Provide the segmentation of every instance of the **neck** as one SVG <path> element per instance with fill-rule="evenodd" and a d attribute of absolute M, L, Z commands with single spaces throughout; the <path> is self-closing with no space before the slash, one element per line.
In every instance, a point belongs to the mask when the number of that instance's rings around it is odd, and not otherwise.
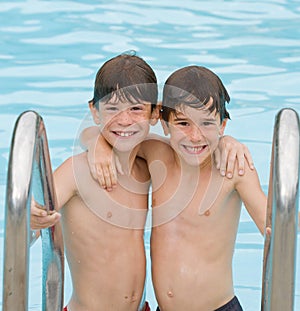
<path fill-rule="evenodd" d="M 200 171 L 204 172 L 204 170 L 207 170 L 211 171 L 213 163 L 213 160 L 211 155 L 207 156 L 199 165 L 193 165 L 189 164 L 184 160 L 181 158 L 176 154 L 176 160 L 175 160 L 178 166 L 186 173 L 198 175 Z"/>
<path fill-rule="evenodd" d="M 201 170 L 207 167 L 211 169 L 212 165 L 212 157 L 211 155 L 209 156 L 200 163 L 200 170 Z"/>

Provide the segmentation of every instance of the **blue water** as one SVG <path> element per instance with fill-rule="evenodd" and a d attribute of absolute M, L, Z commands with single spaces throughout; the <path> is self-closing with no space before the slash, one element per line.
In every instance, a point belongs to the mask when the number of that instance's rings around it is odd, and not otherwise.
<path fill-rule="evenodd" d="M 157 74 L 160 88 L 168 75 L 177 68 L 191 64 L 207 66 L 220 76 L 230 93 L 232 99 L 229 108 L 232 118 L 227 127 L 227 132 L 248 145 L 252 153 L 263 187 L 267 192 L 272 135 L 275 115 L 282 107 L 290 107 L 300 112 L 300 2 L 291 0 L 257 1 L 183 1 L 159 0 L 143 1 L 137 0 L 109 1 L 41 1 L 35 0 L 22 1 L 1 1 L 0 10 L 0 204 L 0 273 L 0 289 L 2 293 L 3 239 L 4 205 L 8 155 L 13 126 L 18 115 L 25 110 L 34 109 L 44 117 L 47 131 L 53 168 L 57 167 L 64 159 L 72 154 L 74 140 L 88 113 L 87 102 L 92 96 L 92 89 L 95 73 L 104 61 L 122 52 L 132 49 L 149 62 Z M 245 310 L 254 311 L 260 310 L 263 240 L 247 213 L 242 212 L 234 259 L 234 276 L 235 290 Z M 30 310 L 40 310 L 40 284 L 41 280 L 40 257 L 40 242 L 32 248 L 30 272 Z M 298 249 L 296 284 L 295 310 L 300 310 L 300 284 L 299 280 L 300 254 Z M 155 303 L 150 282 L 148 282 L 148 295 L 153 308 Z M 66 301 L 70 293 L 70 283 L 67 271 Z"/>

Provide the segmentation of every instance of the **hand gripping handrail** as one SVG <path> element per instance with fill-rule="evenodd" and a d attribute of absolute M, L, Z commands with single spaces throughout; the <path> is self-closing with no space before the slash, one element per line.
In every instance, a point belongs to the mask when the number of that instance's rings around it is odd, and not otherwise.
<path fill-rule="evenodd" d="M 271 228 L 271 235 L 266 234 L 264 250 L 263 278 L 261 308 L 262 311 L 292 311 L 294 307 L 295 283 L 296 248 L 297 240 L 298 202 L 299 165 L 300 159 L 299 155 L 300 145 L 299 135 L 300 135 L 298 114 L 292 109 L 282 109 L 277 115 L 275 121 L 272 152 L 268 200 L 267 217 L 266 226 Z"/>
<path fill-rule="evenodd" d="M 4 268 L 3 289 L 3 311 L 28 311 L 28 286 L 30 230 L 30 207 L 34 181 L 38 184 L 42 193 L 42 199 L 48 211 L 55 209 L 56 199 L 54 191 L 48 145 L 44 123 L 41 117 L 35 111 L 26 111 L 20 115 L 16 122 L 12 139 L 9 162 L 7 184 L 5 214 Z M 42 311 L 61 311 L 63 307 L 64 263 L 64 258 L 62 234 L 60 223 L 53 227 L 42 230 L 43 267 L 42 294 Z M 36 173 L 38 173 L 38 179 L 36 180 Z"/>

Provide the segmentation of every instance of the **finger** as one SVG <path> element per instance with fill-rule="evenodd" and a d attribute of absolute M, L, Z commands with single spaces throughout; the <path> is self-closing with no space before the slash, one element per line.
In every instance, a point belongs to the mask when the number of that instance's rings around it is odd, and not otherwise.
<path fill-rule="evenodd" d="M 232 178 L 234 170 L 236 158 L 236 152 L 232 151 L 230 151 L 227 158 L 226 176 L 228 178 Z"/>
<path fill-rule="evenodd" d="M 249 150 L 245 145 L 244 147 L 244 155 L 251 170 L 253 170 L 255 168 L 253 159 Z"/>
<path fill-rule="evenodd" d="M 223 176 L 225 176 L 226 173 L 227 161 L 228 152 L 227 149 L 224 148 L 221 154 L 220 161 L 221 159 L 220 164 L 220 174 Z"/>
<path fill-rule="evenodd" d="M 214 153 L 214 157 L 215 165 L 217 169 L 221 169 L 220 168 L 221 157 L 219 149 L 217 148 Z"/>
<path fill-rule="evenodd" d="M 245 166 L 245 159 L 244 152 L 237 152 L 236 158 L 237 156 L 238 169 L 238 173 L 240 176 L 244 174 Z"/>
<path fill-rule="evenodd" d="M 109 166 L 109 172 L 111 177 L 111 181 L 112 187 L 116 187 L 117 183 L 117 175 L 115 163 L 114 164 Z"/>
<path fill-rule="evenodd" d="M 36 201 L 32 200 L 31 203 L 31 212 L 30 210 L 31 215 L 40 216 L 47 216 L 47 212 L 44 206 L 39 205 Z"/>
<path fill-rule="evenodd" d="M 104 176 L 102 171 L 102 167 L 99 165 L 96 166 L 97 179 L 101 187 L 105 189 L 106 187 Z"/>
<path fill-rule="evenodd" d="M 54 213 L 54 214 L 43 217 L 35 216 L 31 216 L 31 229 L 38 230 L 36 229 L 41 229 L 53 226 L 54 225 L 60 220 L 61 216 L 58 212 Z"/>
<path fill-rule="evenodd" d="M 87 153 L 88 164 L 89 166 L 90 172 L 93 178 L 97 180 L 97 170 L 94 160 L 93 156 L 92 158 L 93 152 L 91 151 Z"/>
<path fill-rule="evenodd" d="M 106 188 L 109 192 L 112 188 L 112 185 L 110 172 L 109 167 L 105 166 L 106 167 L 102 167 L 103 174 Z"/>

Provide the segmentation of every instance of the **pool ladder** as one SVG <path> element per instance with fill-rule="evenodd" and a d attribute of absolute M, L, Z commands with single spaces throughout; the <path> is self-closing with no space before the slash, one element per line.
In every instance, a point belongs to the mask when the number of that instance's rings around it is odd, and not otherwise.
<path fill-rule="evenodd" d="M 4 269 L 3 286 L 3 311 L 28 311 L 28 294 L 30 242 L 34 240 L 34 235 L 30 228 L 30 207 L 32 195 L 40 203 L 46 206 L 48 211 L 54 210 L 56 205 L 56 199 L 53 186 L 52 172 L 45 128 L 42 118 L 34 111 L 26 111 L 20 115 L 16 122 L 12 139 L 8 170 L 5 213 Z M 42 311 L 62 311 L 63 307 L 64 277 L 64 255 L 62 235 L 60 223 L 50 228 L 41 230 L 42 242 L 42 260 L 43 264 L 42 283 Z"/>
<path fill-rule="evenodd" d="M 263 274 L 261 311 L 294 311 L 295 280 L 298 210 L 299 166 L 300 158 L 299 154 L 300 142 L 299 118 L 297 113 L 292 109 L 282 109 L 277 115 L 275 120 L 272 150 L 270 175 L 268 197 L 267 217 L 266 226 L 271 228 L 271 235 L 265 235 Z"/>

